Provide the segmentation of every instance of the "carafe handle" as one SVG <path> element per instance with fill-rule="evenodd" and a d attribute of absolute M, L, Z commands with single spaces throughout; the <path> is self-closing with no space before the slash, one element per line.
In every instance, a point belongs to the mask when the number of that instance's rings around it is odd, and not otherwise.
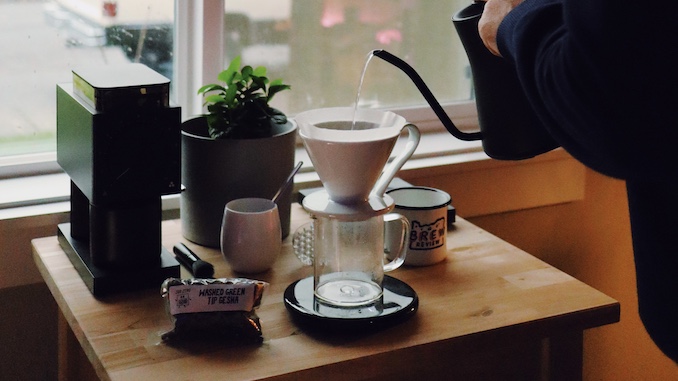
<path fill-rule="evenodd" d="M 397 245 L 392 245 L 392 242 L 385 243 L 385 258 L 394 258 L 383 266 L 384 272 L 388 272 L 396 269 L 403 264 L 407 253 L 407 244 L 409 240 L 410 232 L 410 224 L 406 217 L 397 213 L 389 213 L 384 216 L 384 225 L 385 229 L 391 229 L 392 223 L 400 222 L 401 234 L 387 235 L 389 236 L 398 238 Z M 396 253 L 392 252 L 393 247 L 398 248 Z M 386 253 L 386 248 L 388 248 L 390 252 Z"/>

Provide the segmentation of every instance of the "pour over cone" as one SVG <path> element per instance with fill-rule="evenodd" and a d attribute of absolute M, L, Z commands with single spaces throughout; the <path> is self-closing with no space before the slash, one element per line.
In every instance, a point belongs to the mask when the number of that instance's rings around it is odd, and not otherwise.
<path fill-rule="evenodd" d="M 354 127 L 354 109 L 350 107 L 341 107 L 310 110 L 299 114 L 295 117 L 303 143 L 326 191 L 329 195 L 332 201 L 344 204 L 354 204 L 364 202 L 368 199 L 381 175 L 402 129 L 408 126 L 404 118 L 391 112 L 371 109 L 358 109 L 355 115 L 356 122 Z M 407 157 L 399 161 L 401 165 L 412 153 L 419 139 L 417 130 L 415 146 L 406 150 Z M 392 178 L 400 167 L 394 169 L 390 168 L 383 174 Z M 409 137 L 412 141 L 412 132 Z"/>

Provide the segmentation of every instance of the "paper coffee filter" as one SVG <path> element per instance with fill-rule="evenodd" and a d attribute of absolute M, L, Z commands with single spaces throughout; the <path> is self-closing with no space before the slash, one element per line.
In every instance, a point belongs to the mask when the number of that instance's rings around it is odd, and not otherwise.
<path fill-rule="evenodd" d="M 332 108 L 316 109 L 300 113 L 294 118 L 298 125 L 300 135 L 305 138 L 328 141 L 349 141 L 354 142 L 379 140 L 391 138 L 399 134 L 406 122 L 404 118 L 392 112 L 373 109 L 358 109 L 355 114 L 356 122 L 366 122 L 375 126 L 373 128 L 363 129 L 344 129 L 322 128 L 317 126 L 322 124 L 326 127 L 335 122 L 345 122 L 344 126 L 352 124 L 355 108 L 349 107 Z"/>

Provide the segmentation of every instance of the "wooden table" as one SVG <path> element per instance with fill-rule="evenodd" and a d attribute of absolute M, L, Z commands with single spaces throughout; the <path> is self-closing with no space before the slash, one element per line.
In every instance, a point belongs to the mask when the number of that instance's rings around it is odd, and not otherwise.
<path fill-rule="evenodd" d="M 96 375 L 102 380 L 204 380 L 217 379 L 240 380 L 289 380 L 414 379 L 542 380 L 546 379 L 581 380 L 583 330 L 617 322 L 620 315 L 619 302 L 458 217 L 455 226 L 448 234 L 449 255 L 446 261 L 430 267 L 403 267 L 389 274 L 411 285 L 419 295 L 419 310 L 412 318 L 395 326 L 374 333 L 342 337 L 311 334 L 292 322 L 283 302 L 283 292 L 289 284 L 312 274 L 312 268 L 301 265 L 291 251 L 291 238 L 285 241 L 283 252 L 272 270 L 257 277 L 270 283 L 259 311 L 264 335 L 263 345 L 238 348 L 208 344 L 177 348 L 164 344 L 159 336 L 172 328 L 158 289 L 117 295 L 98 299 L 92 296 L 61 249 L 55 236 L 33 240 L 34 259 L 61 311 L 59 375 L 63 379 L 85 379 L 88 371 L 79 361 L 91 364 Z M 163 221 L 163 243 L 168 249 L 178 242 L 185 242 L 204 259 L 213 263 L 218 277 L 234 276 L 218 251 L 190 244 L 181 236 L 179 220 Z M 293 205 L 292 230 L 308 221 L 308 215 L 297 205 Z"/>

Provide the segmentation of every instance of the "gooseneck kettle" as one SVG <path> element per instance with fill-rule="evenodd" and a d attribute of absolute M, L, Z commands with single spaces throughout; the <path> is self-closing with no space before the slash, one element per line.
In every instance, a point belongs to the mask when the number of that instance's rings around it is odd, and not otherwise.
<path fill-rule="evenodd" d="M 401 69 L 414 83 L 443 125 L 454 137 L 465 141 L 482 140 L 483 149 L 489 157 L 501 160 L 520 160 L 530 158 L 558 147 L 557 143 L 552 139 L 531 108 L 519 82 L 514 67 L 503 59 L 492 54 L 484 45 L 478 33 L 478 22 L 484 8 L 484 2 L 477 1 L 453 15 L 452 20 L 468 57 L 471 68 L 480 128 L 480 132 L 469 133 L 460 131 L 450 119 L 417 72 L 406 62 L 384 50 L 376 50 L 371 53 Z"/>

